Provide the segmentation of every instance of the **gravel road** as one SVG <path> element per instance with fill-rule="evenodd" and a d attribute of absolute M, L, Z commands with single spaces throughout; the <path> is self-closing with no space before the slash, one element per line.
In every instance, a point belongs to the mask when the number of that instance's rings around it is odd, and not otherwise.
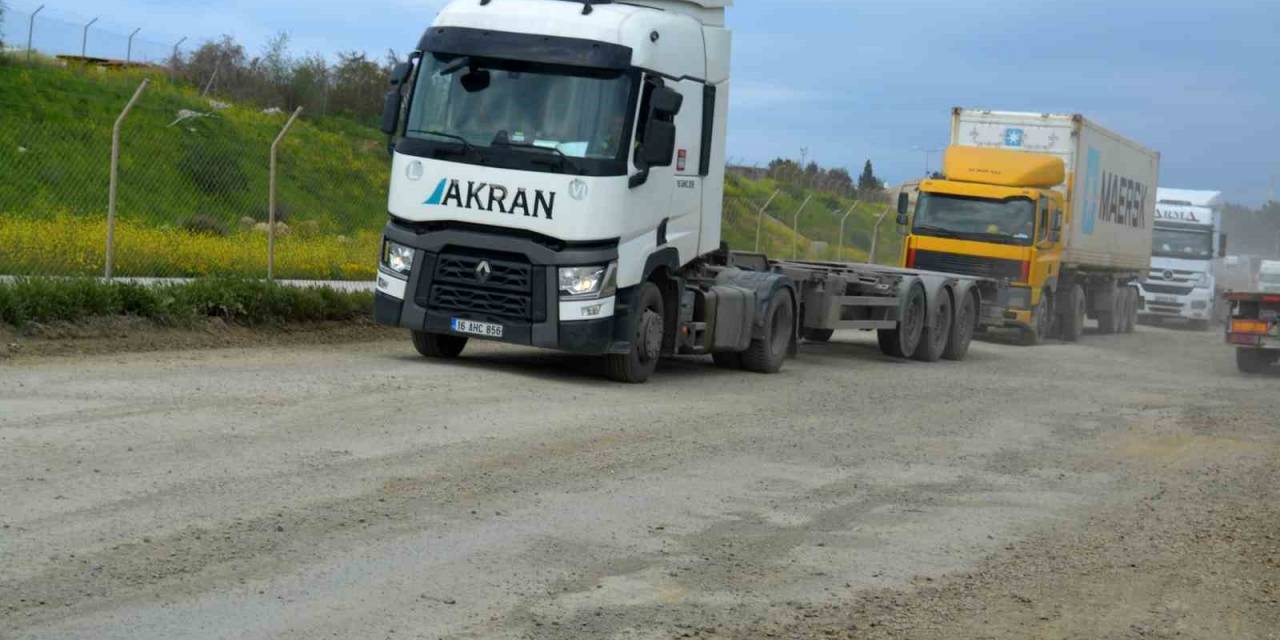
<path fill-rule="evenodd" d="M 0 638 L 182 638 L 1280 638 L 1280 377 L 1241 377 L 1219 335 L 1141 327 L 1138 333 L 1034 348 L 976 342 L 966 362 L 928 364 L 883 359 L 868 334 L 838 334 L 833 344 L 807 344 L 777 377 L 720 371 L 705 358 L 666 362 L 650 385 L 629 388 L 602 381 L 592 360 L 505 346 L 477 345 L 456 365 L 422 361 L 404 339 L 341 345 L 309 345 L 10 359 L 0 363 Z"/>

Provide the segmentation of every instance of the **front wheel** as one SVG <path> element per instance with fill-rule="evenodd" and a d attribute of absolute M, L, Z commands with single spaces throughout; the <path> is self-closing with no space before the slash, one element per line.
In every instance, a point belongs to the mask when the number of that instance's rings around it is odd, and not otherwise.
<path fill-rule="evenodd" d="M 1049 336 L 1053 328 L 1053 311 L 1052 298 L 1047 290 L 1041 292 L 1040 300 L 1032 314 L 1031 327 L 1025 327 L 1021 329 L 1021 343 L 1026 346 L 1032 346 L 1041 344 L 1045 338 Z"/>
<path fill-rule="evenodd" d="M 636 308 L 639 315 L 630 350 L 624 354 L 606 354 L 606 364 L 607 376 L 614 381 L 635 384 L 646 382 L 655 371 L 660 357 L 664 334 L 664 304 L 661 292 L 655 283 L 645 282 L 638 291 Z"/>
<path fill-rule="evenodd" d="M 468 337 L 413 331 L 412 340 L 416 349 L 422 356 L 430 358 L 453 359 L 461 355 L 468 341 Z"/>
<path fill-rule="evenodd" d="M 780 291 L 774 295 L 766 312 L 762 338 L 753 339 L 748 349 L 741 354 L 742 367 L 746 370 L 759 373 L 775 373 L 780 370 L 787 354 L 794 330 L 795 315 L 788 292 Z"/>

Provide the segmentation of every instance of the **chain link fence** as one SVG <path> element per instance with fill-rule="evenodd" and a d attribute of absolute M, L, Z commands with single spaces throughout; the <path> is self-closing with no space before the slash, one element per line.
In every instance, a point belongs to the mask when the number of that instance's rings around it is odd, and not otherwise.
<path fill-rule="evenodd" d="M 298 120 L 278 147 L 276 226 L 268 225 L 271 145 L 290 116 L 275 110 L 244 108 L 201 97 L 195 90 L 171 84 L 165 76 L 138 70 L 124 71 L 43 63 L 0 64 L 0 275 L 105 276 L 110 250 L 112 276 L 153 277 L 188 277 L 212 275 L 267 277 L 270 237 L 274 233 L 274 274 L 276 278 L 330 280 L 373 279 L 379 233 L 385 218 L 386 152 L 379 134 L 338 119 Z M 144 78 L 150 82 L 120 124 L 115 215 L 108 244 L 113 125 Z"/>

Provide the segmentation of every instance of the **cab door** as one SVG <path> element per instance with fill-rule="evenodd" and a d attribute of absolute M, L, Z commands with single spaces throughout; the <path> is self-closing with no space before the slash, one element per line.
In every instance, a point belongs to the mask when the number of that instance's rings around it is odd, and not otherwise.
<path fill-rule="evenodd" d="M 1060 267 L 1063 248 L 1065 225 L 1062 195 L 1054 191 L 1040 197 L 1038 204 L 1035 238 L 1033 245 L 1034 251 L 1030 277 L 1031 282 L 1038 291 L 1045 286 L 1055 284 L 1060 272 Z"/>

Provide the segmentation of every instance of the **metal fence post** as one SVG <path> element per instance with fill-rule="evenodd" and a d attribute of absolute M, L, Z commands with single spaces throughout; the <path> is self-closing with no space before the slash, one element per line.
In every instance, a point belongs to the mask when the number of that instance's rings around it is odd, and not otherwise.
<path fill-rule="evenodd" d="M 858 205 L 858 201 L 855 199 L 853 203 L 841 218 L 838 239 L 838 248 L 837 261 L 843 261 L 844 235 L 845 224 L 847 219 L 854 211 Z"/>
<path fill-rule="evenodd" d="M 302 107 L 298 106 L 294 111 L 271 145 L 270 152 L 269 183 L 268 237 L 267 280 L 274 280 L 274 251 L 276 228 L 276 213 L 277 209 L 276 196 L 277 152 L 278 147 L 288 131 L 302 111 Z"/>
<path fill-rule="evenodd" d="M 141 29 L 141 27 L 137 28 L 128 36 L 125 66 L 127 69 L 131 64 L 132 44 L 135 36 Z"/>
<path fill-rule="evenodd" d="M 32 55 L 34 24 L 35 19 L 37 14 L 41 12 L 46 6 L 42 4 L 30 14 L 29 25 L 26 53 L 26 60 L 29 65 L 31 63 Z"/>
<path fill-rule="evenodd" d="M 804 209 L 812 198 L 812 194 L 808 194 L 796 212 L 793 219 L 793 246 L 792 261 L 798 258 L 798 219 L 800 214 Z"/>
<path fill-rule="evenodd" d="M 143 79 L 141 83 L 114 123 L 112 134 L 112 142 L 109 183 L 109 203 L 107 225 L 105 265 L 105 278 L 111 278 L 113 274 L 114 254 L 114 230 L 117 206 L 119 151 L 122 125 L 126 117 L 149 83 L 148 79 Z"/>
<path fill-rule="evenodd" d="M 890 210 L 890 205 L 886 205 L 884 209 L 878 218 L 875 224 L 872 236 L 868 260 L 871 264 L 877 264 L 876 257 L 878 243 L 878 239 L 881 225 Z"/>
<path fill-rule="evenodd" d="M 768 207 L 781 191 L 779 190 L 775 190 L 763 205 L 758 210 L 758 216 L 756 233 L 755 238 L 755 252 L 759 254 L 760 248 L 760 238 L 763 218 Z"/>
<path fill-rule="evenodd" d="M 82 49 L 81 58 L 87 57 L 87 35 L 91 26 L 100 19 L 96 17 L 83 26 L 82 41 Z"/>

